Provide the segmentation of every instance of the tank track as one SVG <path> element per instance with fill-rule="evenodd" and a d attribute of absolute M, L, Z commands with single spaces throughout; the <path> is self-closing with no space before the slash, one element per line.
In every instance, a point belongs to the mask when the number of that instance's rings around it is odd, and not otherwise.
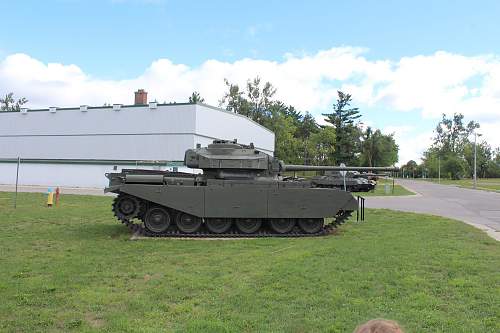
<path fill-rule="evenodd" d="M 337 227 L 346 222 L 348 218 L 352 215 L 352 211 L 345 211 L 341 214 L 338 215 L 332 223 L 324 225 L 322 229 L 315 233 L 306 233 L 300 230 L 299 226 L 295 226 L 291 232 L 282 234 L 274 232 L 265 227 L 261 227 L 261 229 L 255 233 L 242 233 L 233 225 L 229 231 L 225 233 L 213 233 L 207 230 L 204 224 L 199 231 L 192 233 L 184 233 L 179 230 L 168 230 L 162 233 L 154 233 L 145 228 L 142 222 L 140 223 L 136 223 L 132 220 L 124 218 L 117 213 L 114 201 L 113 206 L 113 212 L 116 218 L 130 230 L 134 235 L 155 238 L 164 238 L 168 237 L 173 238 L 267 238 L 271 237 L 282 238 L 288 238 L 311 237 L 326 236 L 333 233 Z"/>

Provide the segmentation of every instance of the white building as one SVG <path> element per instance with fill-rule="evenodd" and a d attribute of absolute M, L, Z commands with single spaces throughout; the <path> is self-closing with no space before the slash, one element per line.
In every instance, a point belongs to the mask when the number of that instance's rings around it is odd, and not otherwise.
<path fill-rule="evenodd" d="M 158 104 L 154 102 L 147 103 L 144 98 L 143 104 L 94 107 L 83 106 L 76 108 L 54 108 L 35 110 L 24 109 L 20 112 L 0 112 L 0 184 L 14 184 L 16 179 L 17 158 L 21 158 L 19 177 L 19 185 L 32 185 L 94 187 L 104 187 L 107 183 L 104 173 L 125 168 L 149 168 L 185 171 L 189 170 L 183 166 L 184 153 L 186 149 L 195 147 L 198 143 L 204 146 L 216 139 L 234 139 L 246 144 L 253 142 L 257 149 L 272 155 L 274 151 L 274 133 L 245 117 L 217 108 L 202 104 Z"/>

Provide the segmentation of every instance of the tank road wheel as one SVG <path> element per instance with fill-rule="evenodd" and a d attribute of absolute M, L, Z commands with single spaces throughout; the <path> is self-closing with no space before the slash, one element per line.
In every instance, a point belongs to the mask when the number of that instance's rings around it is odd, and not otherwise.
<path fill-rule="evenodd" d="M 274 219 L 270 219 L 270 225 L 272 230 L 276 232 L 281 234 L 288 233 L 292 230 L 295 225 L 295 220 L 290 218 L 276 218 Z"/>
<path fill-rule="evenodd" d="M 171 219 L 170 215 L 166 209 L 159 207 L 152 207 L 148 209 L 144 218 L 144 224 L 147 230 L 151 231 L 153 233 L 162 233 L 166 231 L 169 227 L 171 223 Z"/>
<path fill-rule="evenodd" d="M 248 234 L 254 233 L 258 231 L 260 228 L 262 224 L 262 220 L 260 219 L 248 218 L 238 218 L 240 219 L 236 219 L 236 225 L 237 229 L 243 233 Z"/>
<path fill-rule="evenodd" d="M 185 213 L 179 213 L 177 216 L 177 226 L 179 230 L 185 233 L 193 233 L 197 231 L 201 226 L 202 222 L 201 218 Z"/>
<path fill-rule="evenodd" d="M 209 231 L 217 234 L 224 233 L 230 229 L 231 225 L 232 224 L 230 219 L 226 218 L 208 218 L 205 223 Z"/>
<path fill-rule="evenodd" d="M 140 204 L 139 200 L 135 197 L 127 195 L 123 195 L 119 194 L 114 200 L 113 205 L 113 211 L 115 215 L 118 219 L 123 221 L 133 219 L 139 214 L 140 210 Z"/>
<path fill-rule="evenodd" d="M 301 218 L 303 219 L 299 219 L 298 223 L 300 228 L 306 233 L 312 234 L 318 232 L 322 229 L 324 222 L 323 218 Z"/>

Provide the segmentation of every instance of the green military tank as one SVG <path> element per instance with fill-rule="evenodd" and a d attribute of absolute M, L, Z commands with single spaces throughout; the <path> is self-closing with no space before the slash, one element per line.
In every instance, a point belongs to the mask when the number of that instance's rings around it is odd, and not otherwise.
<path fill-rule="evenodd" d="M 117 219 L 134 232 L 148 236 L 173 237 L 292 237 L 325 235 L 338 225 L 342 224 L 358 207 L 357 199 L 351 193 L 332 188 L 323 188 L 315 186 L 308 180 L 287 179 L 282 176 L 285 171 L 312 170 L 354 170 L 354 168 L 301 166 L 297 165 L 286 165 L 281 161 L 254 148 L 253 144 L 243 145 L 234 141 L 216 140 L 207 147 L 186 150 L 184 162 L 188 168 L 201 169 L 203 173 L 196 174 L 164 171 L 125 169 L 118 173 L 108 173 L 109 185 L 104 191 L 118 194 L 113 203 L 113 211 Z M 332 218 L 333 223 L 325 224 L 325 218 Z"/>
<path fill-rule="evenodd" d="M 345 176 L 345 181 L 344 177 L 340 171 L 326 171 L 321 175 L 313 176 L 311 179 L 311 183 L 315 186 L 325 188 L 331 188 L 344 189 L 350 192 L 367 192 L 375 189 L 376 182 L 358 176 L 358 173 L 352 172 L 347 172 Z"/>

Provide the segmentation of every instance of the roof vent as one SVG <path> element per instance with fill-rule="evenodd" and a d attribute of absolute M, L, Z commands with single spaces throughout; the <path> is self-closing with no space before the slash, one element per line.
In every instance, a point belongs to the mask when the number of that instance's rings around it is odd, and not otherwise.
<path fill-rule="evenodd" d="M 121 110 L 121 106 L 123 105 L 119 104 L 113 104 L 113 110 L 115 111 L 119 111 Z"/>
<path fill-rule="evenodd" d="M 80 107 L 80 111 L 84 112 L 88 111 L 88 106 L 86 105 L 81 105 Z"/>
<path fill-rule="evenodd" d="M 49 112 L 54 113 L 56 113 L 57 108 L 55 107 L 50 107 L 49 110 Z"/>
<path fill-rule="evenodd" d="M 153 102 L 149 102 L 149 109 L 157 109 L 158 105 L 159 104 L 155 101 Z"/>
<path fill-rule="evenodd" d="M 27 114 L 28 112 L 28 108 L 21 108 L 20 111 L 22 114 Z"/>

